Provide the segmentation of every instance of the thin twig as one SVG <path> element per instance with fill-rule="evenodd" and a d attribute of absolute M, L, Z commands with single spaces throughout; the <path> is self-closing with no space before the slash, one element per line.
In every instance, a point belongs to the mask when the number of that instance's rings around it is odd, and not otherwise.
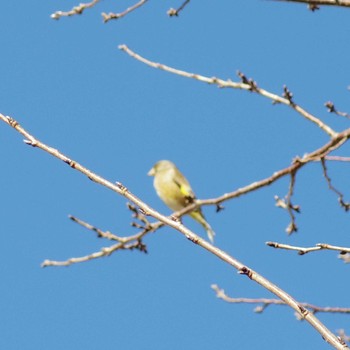
<path fill-rule="evenodd" d="M 141 209 L 145 215 L 149 215 L 180 232 L 191 242 L 203 248 L 237 270 L 242 275 L 246 276 L 250 279 L 277 296 L 297 312 L 299 316 L 307 321 L 323 338 L 328 343 L 335 348 L 341 350 L 349 348 L 339 339 L 314 315 L 297 302 L 293 297 L 273 283 L 232 256 L 208 242 L 183 225 L 180 220 L 173 217 L 167 217 L 161 214 L 142 201 L 128 190 L 127 188 L 120 183 L 114 184 L 108 181 L 84 167 L 75 161 L 73 161 L 57 150 L 44 144 L 35 138 L 19 125 L 19 123 L 12 118 L 0 114 L 0 119 L 27 138 L 26 143 L 31 146 L 39 148 L 70 165 L 74 169 L 89 177 L 89 179 L 104 186 L 120 195 L 125 197 Z M 94 254 L 104 256 L 108 255 L 112 251 L 120 248 L 121 242 L 108 248 L 106 252 L 102 251 Z M 339 142 L 342 143 L 346 141 L 340 142 L 336 137 L 328 147 L 335 147 Z M 344 132 L 337 136 L 345 137 Z M 349 136 L 350 135 L 346 135 L 346 140 Z M 86 256 L 85 259 L 90 260 Z"/>
<path fill-rule="evenodd" d="M 145 4 L 148 0 L 140 0 L 140 1 L 136 3 L 132 6 L 128 8 L 124 11 L 120 13 L 113 13 L 111 12 L 107 14 L 108 13 L 102 13 L 102 15 L 104 23 L 107 23 L 109 20 L 114 19 L 118 19 L 123 17 Z"/>
<path fill-rule="evenodd" d="M 260 313 L 264 311 L 269 305 L 280 305 L 287 306 L 283 301 L 279 299 L 257 298 L 234 298 L 227 295 L 224 290 L 214 283 L 211 287 L 216 293 L 217 297 L 229 303 L 233 303 L 256 304 L 260 305 L 253 310 Z M 334 307 L 322 307 L 311 304 L 306 302 L 302 302 L 299 304 L 310 310 L 314 314 L 319 312 L 330 313 L 335 313 L 350 314 L 350 308 Z"/>
<path fill-rule="evenodd" d="M 329 153 L 333 151 L 343 145 L 346 140 L 350 138 L 350 129 L 347 129 L 340 133 L 339 133 L 337 137 L 318 149 L 308 154 L 306 154 L 301 158 L 296 158 L 291 165 L 283 169 L 279 170 L 275 172 L 270 176 L 264 179 L 255 182 L 231 192 L 225 194 L 216 198 L 203 200 L 197 200 L 195 205 L 191 205 L 186 208 L 186 213 L 192 210 L 197 205 L 216 205 L 230 199 L 239 197 L 240 196 L 251 192 L 263 187 L 270 185 L 279 179 L 290 174 L 299 170 L 304 166 L 310 162 L 318 161 Z"/>
<path fill-rule="evenodd" d="M 167 13 L 170 17 L 174 16 L 178 16 L 179 15 L 179 11 L 180 13 L 190 1 L 191 0 L 185 0 L 180 7 L 176 9 L 172 8 L 170 8 L 167 12 Z"/>
<path fill-rule="evenodd" d="M 345 112 L 338 111 L 335 106 L 333 102 L 329 101 L 325 103 L 325 107 L 327 108 L 328 112 L 333 113 L 339 116 L 346 117 L 344 118 L 350 119 L 350 114 L 349 114 Z"/>
<path fill-rule="evenodd" d="M 291 178 L 288 193 L 285 198 L 285 199 L 280 198 L 277 196 L 275 196 L 276 204 L 276 206 L 285 209 L 288 213 L 291 219 L 291 220 L 286 230 L 287 234 L 292 234 L 293 232 L 297 232 L 298 228 L 296 224 L 296 220 L 295 217 L 294 212 L 296 212 L 300 213 L 300 207 L 297 205 L 292 205 L 291 200 L 294 190 L 296 174 L 296 171 L 290 173 Z"/>
<path fill-rule="evenodd" d="M 325 243 L 318 243 L 314 245 L 316 246 L 310 247 L 302 247 L 283 244 L 277 242 L 273 242 L 269 241 L 270 242 L 266 242 L 266 245 L 278 249 L 282 249 L 294 251 L 297 251 L 299 255 L 303 255 L 312 252 L 323 250 L 328 250 L 339 251 L 340 253 L 341 254 L 350 253 L 350 248 L 348 247 L 344 247 L 336 246 Z"/>
<path fill-rule="evenodd" d="M 89 3 L 82 3 L 77 6 L 73 7 L 73 9 L 69 11 L 66 12 L 62 11 L 58 11 L 50 15 L 52 16 L 49 16 L 53 19 L 57 20 L 63 17 L 78 15 L 82 14 L 85 9 L 90 8 L 91 8 L 99 2 L 101 0 L 93 0 Z"/>
<path fill-rule="evenodd" d="M 139 214 L 138 217 L 141 221 L 146 221 L 148 225 L 142 226 L 144 227 L 133 225 L 131 226 L 142 228 L 140 232 L 134 235 L 123 237 L 117 236 L 107 231 L 104 231 L 82 220 L 70 215 L 69 218 L 74 222 L 86 228 L 87 229 L 97 233 L 98 237 L 100 237 L 119 242 L 121 244 L 116 244 L 112 246 L 102 248 L 99 252 L 95 252 L 85 256 L 81 257 L 73 257 L 63 261 L 45 260 L 41 265 L 42 267 L 53 266 L 68 266 L 73 264 L 78 263 L 89 261 L 98 258 L 105 257 L 110 255 L 116 251 L 121 250 L 132 250 L 136 249 L 142 252 L 147 253 L 147 247 L 142 241 L 143 237 L 147 234 L 156 230 L 157 230 L 165 224 L 161 223 L 162 222 L 151 223 L 145 218 L 140 217 L 144 215 Z M 129 210 L 130 208 L 130 204 L 128 204 Z"/>
<path fill-rule="evenodd" d="M 324 158 L 327 160 L 332 161 L 349 162 L 350 162 L 350 157 L 334 156 L 325 156 Z"/>
<path fill-rule="evenodd" d="M 68 217 L 74 222 L 86 228 L 87 229 L 92 231 L 96 233 L 98 237 L 105 238 L 109 240 L 113 240 L 115 241 L 122 242 L 122 238 L 115 235 L 107 231 L 104 231 L 80 219 L 74 216 L 70 215 Z"/>
<path fill-rule="evenodd" d="M 197 74 L 191 73 L 173 68 L 162 64 L 151 61 L 141 56 L 127 47 L 126 45 L 119 45 L 119 49 L 125 52 L 133 58 L 149 66 L 188 78 L 194 79 L 203 82 L 216 85 L 221 88 L 229 88 L 246 90 L 257 93 L 262 96 L 269 98 L 275 103 L 280 103 L 291 107 L 305 118 L 312 122 L 325 132 L 332 138 L 336 137 L 337 133 L 327 125 L 315 116 L 305 110 L 291 99 L 290 95 L 286 95 L 286 87 L 285 90 L 285 97 L 280 96 L 258 87 L 256 84 L 249 83 L 250 80 L 242 79 L 242 75 L 245 79 L 245 77 L 241 72 L 240 75 L 242 82 L 235 82 L 229 79 L 228 80 L 224 80 L 214 77 L 210 78 Z"/>
<path fill-rule="evenodd" d="M 70 258 L 64 261 L 45 260 L 41 265 L 41 267 L 56 266 L 69 266 L 73 264 L 84 262 L 96 259 L 98 258 L 110 256 L 112 253 L 118 250 L 129 250 L 138 249 L 139 247 L 139 242 L 132 242 L 134 243 L 127 244 L 121 243 L 117 243 L 109 247 L 105 247 L 103 248 L 98 252 L 93 253 L 82 257 L 72 258 Z"/>
<path fill-rule="evenodd" d="M 152 231 L 153 228 L 151 223 L 149 221 L 146 216 L 141 213 L 139 209 L 130 203 L 127 203 L 127 207 L 132 213 L 132 217 L 140 222 L 136 222 L 134 221 L 130 224 L 134 227 L 146 230 L 147 231 Z"/>
<path fill-rule="evenodd" d="M 287 2 L 292 2 L 308 4 L 311 8 L 311 9 L 315 6 L 333 6 L 346 7 L 350 7 L 350 1 L 348 0 L 274 0 L 272 1 Z"/>
<path fill-rule="evenodd" d="M 345 211 L 348 211 L 350 208 L 350 203 L 346 202 L 344 202 L 343 197 L 344 199 L 344 195 L 332 185 L 331 179 L 328 174 L 326 164 L 326 162 L 324 158 L 321 158 L 321 163 L 323 170 L 323 174 L 327 182 L 329 189 L 338 195 L 338 201 L 341 207 L 343 207 Z"/>

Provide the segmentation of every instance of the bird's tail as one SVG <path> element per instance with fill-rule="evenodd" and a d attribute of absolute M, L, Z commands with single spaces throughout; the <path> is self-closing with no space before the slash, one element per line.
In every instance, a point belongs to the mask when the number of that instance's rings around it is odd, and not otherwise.
<path fill-rule="evenodd" d="M 198 222 L 204 227 L 207 232 L 207 234 L 209 239 L 213 244 L 214 240 L 215 233 L 209 224 L 206 220 L 200 208 L 195 211 L 190 213 L 190 216 Z"/>

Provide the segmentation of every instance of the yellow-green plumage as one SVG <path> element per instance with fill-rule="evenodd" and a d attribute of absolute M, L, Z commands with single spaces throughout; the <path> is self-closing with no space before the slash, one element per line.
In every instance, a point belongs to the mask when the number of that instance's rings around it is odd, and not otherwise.
<path fill-rule="evenodd" d="M 169 208 L 175 211 L 181 210 L 195 201 L 196 197 L 188 181 L 173 163 L 167 160 L 163 160 L 156 163 L 148 173 L 149 176 L 154 176 L 154 186 L 158 195 Z M 213 243 L 214 236 L 215 234 L 211 227 L 207 222 L 200 208 L 188 214 L 194 219 L 202 225 L 206 230 L 209 238 Z"/>

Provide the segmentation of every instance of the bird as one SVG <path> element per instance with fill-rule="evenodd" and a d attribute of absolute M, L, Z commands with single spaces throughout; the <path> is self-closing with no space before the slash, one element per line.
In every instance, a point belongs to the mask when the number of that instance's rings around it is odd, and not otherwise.
<path fill-rule="evenodd" d="M 195 202 L 196 197 L 188 181 L 176 166 L 174 163 L 168 160 L 160 160 L 155 164 L 147 174 L 149 176 L 154 176 L 154 187 L 161 200 L 173 211 L 178 211 Z M 209 239 L 213 244 L 215 233 L 205 218 L 200 207 L 189 213 L 191 217 L 203 226 L 207 233 Z"/>

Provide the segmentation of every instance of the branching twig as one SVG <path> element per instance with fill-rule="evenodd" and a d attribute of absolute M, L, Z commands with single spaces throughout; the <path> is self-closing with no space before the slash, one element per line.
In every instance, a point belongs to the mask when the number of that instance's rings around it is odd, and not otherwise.
<path fill-rule="evenodd" d="M 264 311 L 269 305 L 282 305 L 287 306 L 283 301 L 279 299 L 257 298 L 234 298 L 227 295 L 224 290 L 214 283 L 211 287 L 216 293 L 217 297 L 229 303 L 235 303 L 256 304 L 260 304 L 254 310 L 255 312 L 260 313 Z M 310 310 L 314 314 L 319 312 L 330 313 L 337 313 L 350 314 L 350 308 L 332 307 L 322 307 L 311 304 L 306 302 L 302 302 L 299 304 Z"/>
<path fill-rule="evenodd" d="M 339 339 L 314 315 L 303 306 L 298 303 L 293 297 L 283 290 L 258 273 L 242 263 L 224 251 L 216 247 L 197 235 L 186 227 L 178 220 L 174 218 L 164 216 L 146 204 L 133 194 L 124 186 L 120 183 L 114 184 L 108 181 L 84 167 L 78 163 L 70 159 L 59 151 L 44 144 L 25 131 L 14 119 L 0 115 L 0 119 L 27 138 L 26 143 L 34 147 L 40 148 L 55 157 L 63 161 L 74 169 L 89 177 L 89 179 L 104 186 L 113 191 L 126 198 L 141 209 L 145 215 L 151 216 L 180 232 L 193 243 L 203 248 L 237 270 L 241 274 L 246 276 L 274 294 L 297 312 L 300 317 L 304 319 L 318 331 L 325 341 L 335 348 L 341 350 L 349 348 Z M 102 256 L 107 256 L 114 250 L 121 249 L 125 246 L 121 243 L 117 244 L 88 257 L 79 258 L 79 261 L 84 261 Z M 340 135 L 344 138 L 344 134 L 342 133 L 336 138 L 332 140 L 331 146 L 335 147 L 339 143 L 339 139 Z M 61 263 L 63 265 L 68 265 L 73 262 L 70 261 Z"/>
<path fill-rule="evenodd" d="M 167 13 L 170 17 L 174 16 L 178 16 L 179 15 L 179 11 L 180 13 L 190 1 L 191 0 L 185 0 L 179 8 L 175 9 L 174 8 L 170 8 Z"/>
<path fill-rule="evenodd" d="M 328 112 L 333 113 L 340 116 L 350 119 L 350 114 L 349 114 L 345 112 L 338 111 L 335 106 L 333 102 L 329 101 L 325 103 L 325 107 L 327 108 Z"/>
<path fill-rule="evenodd" d="M 118 250 L 127 250 L 138 249 L 142 251 L 144 249 L 140 249 L 140 242 L 137 241 L 132 243 L 127 244 L 121 243 L 117 243 L 109 247 L 104 247 L 98 252 L 93 253 L 82 257 L 75 258 L 71 258 L 67 260 L 63 261 L 45 260 L 41 265 L 42 267 L 55 266 L 68 266 L 73 264 L 78 263 L 84 262 L 103 257 L 109 256 L 114 252 Z"/>
<path fill-rule="evenodd" d="M 292 172 L 290 173 L 291 179 L 288 194 L 287 194 L 285 199 L 280 198 L 277 196 L 275 196 L 276 204 L 276 206 L 285 209 L 288 213 L 291 219 L 291 221 L 286 230 L 287 234 L 292 234 L 293 232 L 297 232 L 298 228 L 295 221 L 295 217 L 294 212 L 300 212 L 300 207 L 297 205 L 293 205 L 291 202 L 291 198 L 293 194 L 294 190 L 295 180 L 296 176 L 296 172 Z"/>
<path fill-rule="evenodd" d="M 135 206 L 130 203 L 127 203 L 127 207 L 132 213 L 132 217 L 140 222 L 141 222 L 141 224 L 137 222 L 134 221 L 130 224 L 134 227 L 146 230 L 146 231 L 150 231 L 153 229 L 151 224 L 145 215 L 141 214 L 139 210 Z"/>
<path fill-rule="evenodd" d="M 122 242 L 122 238 L 115 235 L 107 231 L 103 231 L 100 229 L 81 220 L 74 216 L 70 215 L 69 214 L 69 218 L 74 222 L 86 228 L 87 229 L 95 232 L 99 238 L 105 238 L 109 240 L 113 240 L 115 241 Z"/>
<path fill-rule="evenodd" d="M 196 207 L 206 205 L 219 205 L 223 202 L 240 196 L 270 185 L 279 179 L 292 173 L 296 173 L 300 169 L 309 162 L 318 161 L 332 151 L 338 148 L 346 142 L 350 137 L 350 129 L 347 129 L 342 132 L 337 134 L 337 136 L 323 146 L 308 154 L 306 154 L 301 158 L 296 158 L 290 166 L 275 172 L 271 176 L 238 189 L 234 191 L 212 199 L 199 200 L 183 209 L 177 212 L 170 218 L 172 225 L 167 222 L 167 225 L 178 228 L 178 218 L 194 210 Z M 145 215 L 157 216 L 152 215 L 139 204 L 144 203 L 135 196 L 130 193 L 127 188 L 120 183 L 114 184 L 95 174 L 74 161 L 70 159 L 55 149 L 47 146 L 32 136 L 26 131 L 13 119 L 0 114 L 0 119 L 15 129 L 27 138 L 26 143 L 34 147 L 38 147 L 63 161 L 70 166 L 86 175 L 89 179 L 106 187 L 129 199 L 143 210 Z"/>
<path fill-rule="evenodd" d="M 125 52 L 132 57 L 141 62 L 154 68 L 160 69 L 174 74 L 204 82 L 210 84 L 214 84 L 221 88 L 229 88 L 246 90 L 258 93 L 260 95 L 269 98 L 275 103 L 279 103 L 288 105 L 308 120 L 314 123 L 331 137 L 333 138 L 337 136 L 337 133 L 327 125 L 315 116 L 308 112 L 293 101 L 291 92 L 285 87 L 284 90 L 284 97 L 272 93 L 259 87 L 255 84 L 249 83 L 249 81 L 241 72 L 239 74 L 243 82 L 236 82 L 229 80 L 224 80 L 214 77 L 210 78 L 197 74 L 191 73 L 173 68 L 159 63 L 153 62 L 141 56 L 130 49 L 125 45 L 120 45 L 118 48 Z"/>
<path fill-rule="evenodd" d="M 140 0 L 140 1 L 136 3 L 132 6 L 128 8 L 124 11 L 120 13 L 102 13 L 102 15 L 104 23 L 105 23 L 112 19 L 117 19 L 121 18 L 145 4 L 148 0 Z"/>
<path fill-rule="evenodd" d="M 68 266 L 77 263 L 84 262 L 98 258 L 108 256 L 118 250 L 131 250 L 138 249 L 139 251 L 147 253 L 147 246 L 142 241 L 143 237 L 148 233 L 158 229 L 164 225 L 161 222 L 151 223 L 141 214 L 137 213 L 136 216 L 137 209 L 128 202 L 128 207 L 134 214 L 132 216 L 145 223 L 143 226 L 133 223 L 132 226 L 142 228 L 140 232 L 134 235 L 123 237 L 117 236 L 107 231 L 104 231 L 82 220 L 70 215 L 69 218 L 74 222 L 84 227 L 89 230 L 96 232 L 98 236 L 109 240 L 113 240 L 120 243 L 112 246 L 103 248 L 98 252 L 93 253 L 83 257 L 75 257 L 62 261 L 45 260 L 42 264 L 41 267 L 54 266 Z"/>
<path fill-rule="evenodd" d="M 313 247 L 301 247 L 284 244 L 283 244 L 276 242 L 266 242 L 266 246 L 267 245 L 274 248 L 281 249 L 296 251 L 298 251 L 298 255 L 303 255 L 312 252 L 323 250 L 328 250 L 339 251 L 341 255 L 343 255 L 347 253 L 350 253 L 350 248 L 331 245 L 326 243 L 318 243 Z"/>
<path fill-rule="evenodd" d="M 251 192 L 263 187 L 270 185 L 279 179 L 292 173 L 295 173 L 301 169 L 305 165 L 310 162 L 318 161 L 330 152 L 338 148 L 346 142 L 346 140 L 350 138 L 350 129 L 347 129 L 342 132 L 338 134 L 338 136 L 323 146 L 316 150 L 308 154 L 306 154 L 301 158 L 296 158 L 290 166 L 275 172 L 269 177 L 258 181 L 216 198 L 212 199 L 200 200 L 196 201 L 196 205 L 215 205 L 219 204 L 229 199 L 236 198 L 240 196 Z M 186 213 L 192 210 L 195 206 L 195 205 L 191 205 L 186 208 Z"/>
<path fill-rule="evenodd" d="M 319 160 L 330 152 L 340 147 L 346 140 L 350 138 L 350 129 L 347 129 L 337 135 L 337 137 L 327 143 L 323 146 L 308 154 L 304 154 L 303 158 L 298 158 L 288 167 L 275 172 L 271 176 L 238 189 L 213 199 L 198 200 L 194 203 L 174 214 L 174 217 L 179 217 L 193 211 L 197 206 L 208 205 L 217 205 L 227 200 L 238 197 L 242 195 L 247 194 L 260 188 L 270 185 L 279 179 L 298 170 L 308 163 L 317 160 Z M 86 175 L 89 179 L 102 185 L 126 197 L 135 203 L 139 201 L 137 197 L 129 197 L 129 192 L 122 184 L 118 183 L 115 185 L 99 176 L 94 174 L 94 175 L 88 170 L 59 152 L 59 151 L 43 144 L 28 133 L 13 119 L 0 114 L 0 119 L 14 128 L 28 139 L 30 140 L 25 142 L 32 146 L 38 147 L 63 161 L 70 166 Z"/>
<path fill-rule="evenodd" d="M 97 4 L 100 0 L 93 0 L 89 3 L 82 3 L 77 6 L 73 7 L 73 9 L 69 11 L 65 12 L 61 11 L 58 11 L 50 15 L 52 16 L 49 16 L 53 19 L 57 20 L 61 18 L 62 17 L 78 15 L 82 14 L 85 9 L 90 8 Z"/>
<path fill-rule="evenodd" d="M 334 187 L 331 182 L 331 178 L 329 176 L 327 171 L 326 162 L 324 158 L 321 158 L 321 162 L 323 170 L 323 174 L 327 182 L 329 189 L 334 192 L 338 195 L 338 201 L 341 207 L 343 207 L 347 212 L 350 208 L 350 203 L 346 202 L 345 203 L 343 199 L 344 195 L 341 192 Z"/>

